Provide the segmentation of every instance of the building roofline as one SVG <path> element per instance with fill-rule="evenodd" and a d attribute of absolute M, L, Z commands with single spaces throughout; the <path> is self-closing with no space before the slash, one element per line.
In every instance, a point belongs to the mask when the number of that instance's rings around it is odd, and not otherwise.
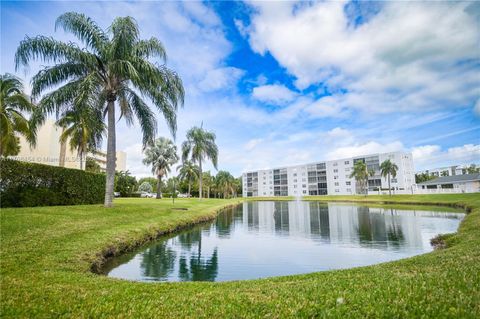
<path fill-rule="evenodd" d="M 256 172 L 261 171 L 265 171 L 272 170 L 289 168 L 296 167 L 300 166 L 313 165 L 330 162 L 347 160 L 361 158 L 373 156 L 376 156 L 388 154 L 392 154 L 399 153 L 404 155 L 407 154 L 411 156 L 413 154 L 410 152 L 395 151 L 393 152 L 377 153 L 348 157 L 330 160 L 326 160 L 320 161 L 301 164 L 291 165 L 286 166 L 269 168 L 253 170 L 250 170 L 242 172 L 242 176 L 244 174 Z"/>

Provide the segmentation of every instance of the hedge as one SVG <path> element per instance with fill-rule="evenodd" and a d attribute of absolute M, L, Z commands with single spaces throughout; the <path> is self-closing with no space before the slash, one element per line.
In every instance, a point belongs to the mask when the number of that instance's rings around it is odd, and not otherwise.
<path fill-rule="evenodd" d="M 7 159 L 0 159 L 0 207 L 27 207 L 40 206 L 69 205 L 92 204 L 104 202 L 105 180 L 105 175 L 87 172 L 80 170 L 40 164 L 34 163 L 30 163 Z"/>

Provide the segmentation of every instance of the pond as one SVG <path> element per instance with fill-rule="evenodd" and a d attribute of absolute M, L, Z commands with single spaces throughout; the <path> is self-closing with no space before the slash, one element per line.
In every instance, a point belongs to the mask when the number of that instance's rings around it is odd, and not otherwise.
<path fill-rule="evenodd" d="M 464 215 L 447 209 L 418 207 L 396 209 L 387 207 L 337 203 L 325 203 L 310 201 L 261 201 L 244 203 L 232 208 L 226 209 L 213 221 L 160 239 L 136 251 L 112 259 L 105 265 L 104 273 L 111 277 L 140 281 L 222 281 L 251 279 L 304 273 L 369 265 L 408 257 L 433 251 L 430 240 L 439 234 L 455 232 Z"/>

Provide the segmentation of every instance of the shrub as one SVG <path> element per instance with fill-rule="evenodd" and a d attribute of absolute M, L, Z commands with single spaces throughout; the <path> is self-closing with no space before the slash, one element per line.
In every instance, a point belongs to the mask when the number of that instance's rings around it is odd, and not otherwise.
<path fill-rule="evenodd" d="M 42 206 L 65 205 L 94 204 L 104 202 L 105 175 L 101 174 L 91 173 L 80 170 L 40 164 L 23 162 L 9 159 L 0 159 L 0 207 L 23 207 Z"/>

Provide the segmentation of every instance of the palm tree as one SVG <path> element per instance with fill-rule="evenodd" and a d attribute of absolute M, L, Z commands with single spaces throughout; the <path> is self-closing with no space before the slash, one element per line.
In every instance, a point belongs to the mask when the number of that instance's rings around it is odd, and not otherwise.
<path fill-rule="evenodd" d="M 211 171 L 207 171 L 202 174 L 202 180 L 203 186 L 207 187 L 206 198 L 210 198 L 210 191 L 212 186 L 213 180 L 213 178 L 210 172 Z"/>
<path fill-rule="evenodd" d="M 391 197 L 391 177 L 395 178 L 398 170 L 398 166 L 394 163 L 393 163 L 388 159 L 384 161 L 383 161 L 380 166 L 381 175 L 384 177 L 388 177 L 388 182 L 389 194 Z"/>
<path fill-rule="evenodd" d="M 63 129 L 60 138 L 61 145 L 66 145 L 67 141 L 69 140 L 71 150 L 76 149 L 80 160 L 80 169 L 83 169 L 83 156 L 89 151 L 93 151 L 100 147 L 104 132 L 105 132 L 105 125 L 101 119 L 102 118 L 102 114 L 101 110 L 85 106 L 75 110 L 66 110 L 63 116 L 55 123 Z"/>
<path fill-rule="evenodd" d="M 372 176 L 376 173 L 372 170 L 368 170 L 368 169 L 367 165 L 363 162 L 361 161 L 357 161 L 354 165 L 352 173 L 350 174 L 350 178 L 355 178 L 356 182 L 360 187 L 366 196 L 367 196 L 368 188 L 368 180 L 369 176 Z"/>
<path fill-rule="evenodd" d="M 179 175 L 178 176 L 180 180 L 188 180 L 188 195 L 190 198 L 191 192 L 191 185 L 192 181 L 193 181 L 199 177 L 200 173 L 199 167 L 194 164 L 193 162 L 186 160 L 184 160 L 182 165 L 181 165 L 177 167 L 177 171 L 179 171 Z"/>
<path fill-rule="evenodd" d="M 227 197 L 229 193 L 233 195 L 235 191 L 235 179 L 229 172 L 225 171 L 219 171 L 217 174 L 216 179 L 219 190 L 220 191 L 221 191 L 223 195 L 223 199 Z"/>
<path fill-rule="evenodd" d="M 182 145 L 182 159 L 185 160 L 191 157 L 191 159 L 194 163 L 198 163 L 199 169 L 199 192 L 200 200 L 202 197 L 202 161 L 209 159 L 211 160 L 215 169 L 217 169 L 218 155 L 218 148 L 214 141 L 216 137 L 214 133 L 204 130 L 202 126 L 200 127 L 194 127 L 190 129 L 187 133 L 187 139 Z"/>
<path fill-rule="evenodd" d="M 24 89 L 20 79 L 10 74 L 0 75 L 0 156 L 17 155 L 20 149 L 18 134 L 24 136 L 33 145 L 35 141 L 35 134 L 32 133 L 28 120 L 24 117 L 23 113 L 34 111 L 34 106 L 23 91 Z"/>
<path fill-rule="evenodd" d="M 170 170 L 171 165 L 175 164 L 178 160 L 177 149 L 173 142 L 169 139 L 161 137 L 156 139 L 154 144 L 148 147 L 145 151 L 145 158 L 142 162 L 146 165 L 152 165 L 152 173 L 157 176 L 157 193 L 156 198 L 158 199 L 162 198 L 161 188 L 162 182 L 162 177 L 166 175 Z"/>
<path fill-rule="evenodd" d="M 153 112 L 143 99 L 148 98 L 164 117 L 173 135 L 176 130 L 176 116 L 178 105 L 183 105 L 184 93 L 183 85 L 178 75 L 164 65 L 159 65 L 150 60 L 157 58 L 163 64 L 166 58 L 166 52 L 160 41 L 153 37 L 147 40 L 141 40 L 137 23 L 132 17 L 117 17 L 107 30 L 103 30 L 92 20 L 83 14 L 69 12 L 60 16 L 56 21 L 56 28 L 60 27 L 76 36 L 86 48 L 81 48 L 76 44 L 71 42 L 67 43 L 56 40 L 50 37 L 39 36 L 32 38 L 28 37 L 20 43 L 15 56 L 16 69 L 23 65 L 27 65 L 32 59 L 40 59 L 44 62 L 55 64 L 44 68 L 32 78 L 32 94 L 35 98 L 47 90 L 54 90 L 42 97 L 41 106 L 43 113 L 63 113 L 64 109 L 82 105 L 88 105 L 99 109 L 106 114 L 108 126 L 105 202 L 106 207 L 112 207 L 116 159 L 116 148 L 115 115 L 117 106 L 121 117 L 125 118 L 128 125 L 133 124 L 134 117 L 138 118 L 143 134 L 143 147 L 152 142 L 158 126 Z"/>

